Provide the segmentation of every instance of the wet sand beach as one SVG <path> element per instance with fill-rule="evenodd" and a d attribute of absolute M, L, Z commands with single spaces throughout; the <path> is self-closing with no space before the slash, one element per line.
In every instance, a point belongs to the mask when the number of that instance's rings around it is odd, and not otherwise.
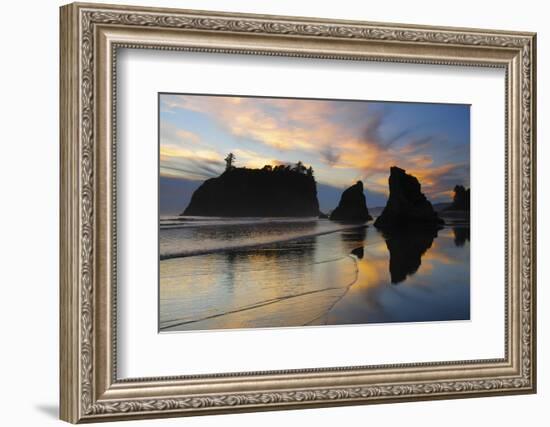
<path fill-rule="evenodd" d="M 342 224 L 316 219 L 234 219 L 168 218 L 161 223 L 160 240 L 160 332 L 221 329 L 432 321 L 465 320 L 470 317 L 469 254 L 469 225 L 458 223 L 436 231 L 412 230 L 395 234 L 382 233 L 374 227 L 363 224 Z"/>

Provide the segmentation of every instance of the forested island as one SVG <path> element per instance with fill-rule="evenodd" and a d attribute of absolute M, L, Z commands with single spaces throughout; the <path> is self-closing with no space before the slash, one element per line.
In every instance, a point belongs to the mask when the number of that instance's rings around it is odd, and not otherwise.
<path fill-rule="evenodd" d="M 190 216 L 249 217 L 317 217 L 319 213 L 319 205 L 315 178 L 311 167 L 306 168 L 301 161 L 293 165 L 267 165 L 260 169 L 256 169 L 234 166 L 234 157 L 231 153 L 226 159 L 226 169 L 220 176 L 206 180 L 193 194 L 188 207 L 184 210 L 183 215 Z"/>

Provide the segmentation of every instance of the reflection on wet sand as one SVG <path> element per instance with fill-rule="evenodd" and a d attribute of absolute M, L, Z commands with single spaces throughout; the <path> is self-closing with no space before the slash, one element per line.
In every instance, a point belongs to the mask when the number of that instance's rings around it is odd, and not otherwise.
<path fill-rule="evenodd" d="M 345 295 L 325 317 L 325 324 L 342 324 L 458 320 L 469 319 L 469 248 L 455 246 L 451 229 L 442 229 L 437 232 L 433 231 L 404 233 L 401 237 L 369 228 L 366 240 L 358 239 L 355 244 L 363 244 L 363 258 L 357 258 L 358 268 L 358 279 Z M 346 242 L 351 247 L 356 247 L 348 235 Z M 391 286 L 396 279 L 402 279 L 400 286 Z"/>
<path fill-rule="evenodd" d="M 183 330 L 293 326 L 311 324 L 324 315 L 342 296 L 357 277 L 357 268 L 351 256 L 323 250 L 318 240 L 325 241 L 335 240 L 334 234 L 281 243 L 260 248 L 161 261 L 161 310 L 160 329 L 164 331 Z"/>
<path fill-rule="evenodd" d="M 470 242 L 470 230 L 469 226 L 455 226 L 457 227 L 453 227 L 454 239 L 455 245 L 459 247 L 465 246 L 464 245 L 466 241 Z"/>
<path fill-rule="evenodd" d="M 469 319 L 469 238 L 462 239 L 470 230 L 451 228 L 438 230 L 403 230 L 383 233 L 372 227 L 361 226 L 332 233 L 258 247 L 164 260 L 160 264 L 161 285 L 160 292 L 160 330 L 165 331 L 273 327 L 332 324 L 348 324 Z"/>
<path fill-rule="evenodd" d="M 404 281 L 406 277 L 415 273 L 420 266 L 422 257 L 432 245 L 433 241 L 437 236 L 437 228 L 431 227 L 424 228 L 420 227 L 413 228 L 385 229 L 383 233 L 389 253 L 389 268 L 392 284 L 397 284 Z"/>

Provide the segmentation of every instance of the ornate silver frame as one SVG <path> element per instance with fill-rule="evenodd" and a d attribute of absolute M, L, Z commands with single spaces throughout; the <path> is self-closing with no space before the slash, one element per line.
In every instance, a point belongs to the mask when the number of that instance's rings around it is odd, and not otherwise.
<path fill-rule="evenodd" d="M 90 4 L 73 4 L 61 7 L 61 32 L 60 133 L 61 137 L 60 348 L 61 419 L 74 423 L 82 422 L 296 408 L 527 393 L 536 391 L 535 288 L 535 194 L 535 34 L 527 33 L 343 21 Z M 504 359 L 243 373 L 168 378 L 116 379 L 116 264 L 115 153 L 116 51 L 120 47 L 323 58 L 492 67 L 503 67 L 506 72 L 506 201 L 506 260 L 505 355 Z"/>

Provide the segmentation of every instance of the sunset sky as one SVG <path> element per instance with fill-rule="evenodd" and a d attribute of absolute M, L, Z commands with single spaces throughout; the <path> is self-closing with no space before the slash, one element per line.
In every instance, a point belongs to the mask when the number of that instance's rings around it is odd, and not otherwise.
<path fill-rule="evenodd" d="M 295 99 L 222 96 L 160 94 L 160 153 L 161 199 L 169 194 L 162 194 L 162 179 L 176 186 L 180 183 L 189 190 L 181 192 L 182 204 L 186 205 L 190 192 L 204 180 L 221 174 L 225 167 L 224 157 L 230 152 L 236 154 L 236 167 L 260 168 L 267 164 L 295 163 L 300 160 L 307 166 L 312 166 L 317 181 L 321 210 L 332 210 L 341 190 L 361 179 L 365 185 L 368 207 L 383 206 L 387 197 L 389 168 L 395 164 L 418 178 L 423 191 L 432 202 L 450 202 L 453 187 L 458 183 L 469 187 L 470 107 L 465 105 Z"/>

